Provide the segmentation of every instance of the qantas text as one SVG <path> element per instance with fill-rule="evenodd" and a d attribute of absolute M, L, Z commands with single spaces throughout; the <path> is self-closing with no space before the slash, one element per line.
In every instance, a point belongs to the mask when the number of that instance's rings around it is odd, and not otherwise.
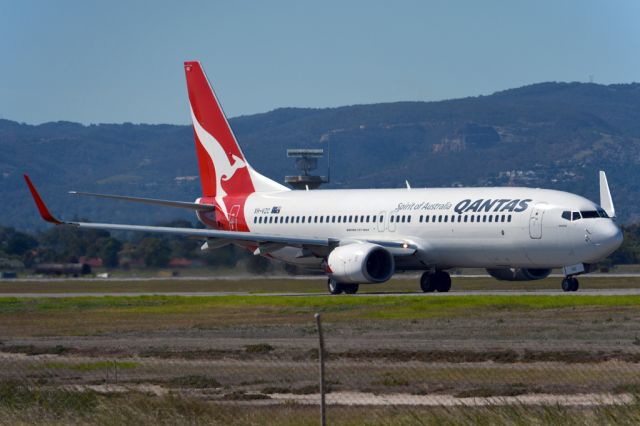
<path fill-rule="evenodd" d="M 524 212 L 528 207 L 528 203 L 533 201 L 530 199 L 494 199 L 496 200 L 488 199 L 476 199 L 478 200 L 465 199 L 456 204 L 454 211 L 460 214 L 467 212 L 503 212 L 507 211 L 512 212 Z"/>

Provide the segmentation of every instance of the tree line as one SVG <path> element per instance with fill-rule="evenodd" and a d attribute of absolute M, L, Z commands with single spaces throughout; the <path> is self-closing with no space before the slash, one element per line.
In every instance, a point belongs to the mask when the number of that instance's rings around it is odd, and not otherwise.
<path fill-rule="evenodd" d="M 0 270 L 19 270 L 32 268 L 41 263 L 76 263 L 82 258 L 101 260 L 105 268 L 127 268 L 140 266 L 151 268 L 160 268 L 167 267 L 172 259 L 187 259 L 207 266 L 233 268 L 241 261 L 250 272 L 265 272 L 272 267 L 269 260 L 258 256 L 254 256 L 246 250 L 232 245 L 215 250 L 200 250 L 202 240 L 183 237 L 141 233 L 119 233 L 115 235 L 105 230 L 81 229 L 69 226 L 57 226 L 38 233 L 29 233 L 18 231 L 10 227 L 0 227 Z M 163 226 L 193 228 L 192 222 L 184 220 L 176 220 L 159 225 Z"/>

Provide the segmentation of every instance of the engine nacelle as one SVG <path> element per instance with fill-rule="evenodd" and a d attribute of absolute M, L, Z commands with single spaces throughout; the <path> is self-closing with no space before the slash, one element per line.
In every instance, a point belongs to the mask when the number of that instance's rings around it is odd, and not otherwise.
<path fill-rule="evenodd" d="M 508 281 L 526 281 L 544 279 L 551 273 L 551 269 L 522 268 L 496 268 L 494 269 L 487 269 L 487 272 L 493 277 L 499 280 Z"/>
<path fill-rule="evenodd" d="M 389 280 L 395 271 L 395 264 L 393 256 L 390 252 L 381 246 L 370 243 L 355 243 L 335 248 L 329 255 L 327 261 L 330 271 L 330 277 L 341 283 L 380 283 Z"/>

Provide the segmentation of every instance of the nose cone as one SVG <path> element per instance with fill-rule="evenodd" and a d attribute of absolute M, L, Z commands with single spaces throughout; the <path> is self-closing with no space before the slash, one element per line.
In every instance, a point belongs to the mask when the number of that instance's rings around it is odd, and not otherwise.
<path fill-rule="evenodd" d="M 611 220 L 607 220 L 606 222 L 599 224 L 595 243 L 599 246 L 602 257 L 606 257 L 620 247 L 623 241 L 623 234 L 619 227 Z"/>

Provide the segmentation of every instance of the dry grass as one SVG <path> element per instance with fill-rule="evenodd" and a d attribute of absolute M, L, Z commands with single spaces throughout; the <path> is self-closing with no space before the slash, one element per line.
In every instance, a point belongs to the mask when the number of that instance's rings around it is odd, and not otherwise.
<path fill-rule="evenodd" d="M 133 425 L 146 424 L 169 425 L 197 425 L 201 424 L 226 425 L 317 425 L 319 420 L 318 406 L 304 406 L 289 404 L 275 406 L 245 405 L 230 405 L 208 402 L 174 394 L 159 397 L 138 393 L 104 395 L 91 392 L 74 392 L 20 388 L 12 385 L 4 385 L 0 390 L 0 424 L 12 424 Z M 330 424 L 341 425 L 406 425 L 410 424 L 433 425 L 534 425 L 551 424 L 574 425 L 637 424 L 640 420 L 640 405 L 633 403 L 628 405 L 587 407 L 583 408 L 551 406 L 501 406 L 471 407 L 343 407 L 329 406 L 327 418 Z"/>

